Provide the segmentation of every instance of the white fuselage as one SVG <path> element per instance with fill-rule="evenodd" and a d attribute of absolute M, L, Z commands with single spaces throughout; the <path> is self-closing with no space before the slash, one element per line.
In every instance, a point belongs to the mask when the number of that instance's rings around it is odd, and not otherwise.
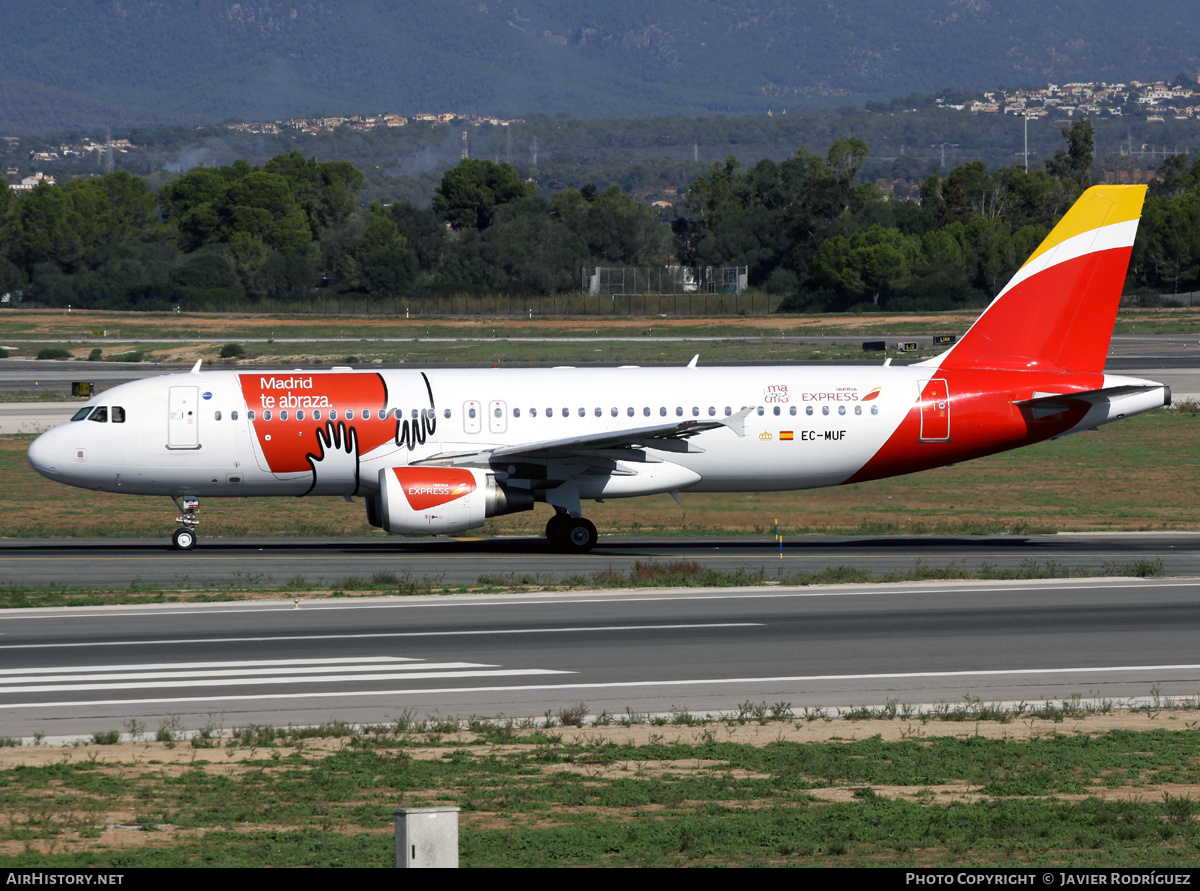
<path fill-rule="evenodd" d="M 223 497 L 318 494 L 377 494 L 380 470 L 427 463 L 487 465 L 499 481 L 523 479 L 525 488 L 552 487 L 546 480 L 575 480 L 580 498 L 622 497 L 670 491 L 758 491 L 800 489 L 841 484 L 861 473 L 870 478 L 911 471 L 1011 448 L 1162 406 L 1165 390 L 1154 383 L 1104 375 L 991 372 L 942 373 L 935 363 L 909 366 L 610 368 L 427 370 L 218 371 L 171 375 L 124 384 L 95 397 L 88 405 L 108 408 L 49 430 L 29 448 L 30 462 L 44 476 L 79 487 L 132 494 Z M 741 414 L 744 421 L 669 441 L 632 438 L 627 448 L 570 448 L 570 442 L 597 435 L 693 422 L 714 424 Z M 1123 383 L 1142 385 L 1142 390 L 1064 409 L 1021 413 L 1017 403 L 1040 395 L 1114 387 Z M 506 459 L 492 451 L 557 443 Z"/>
<path fill-rule="evenodd" d="M 30 448 L 30 460 L 43 475 L 77 486 L 136 494 L 232 496 L 303 494 L 311 489 L 314 467 L 296 457 L 316 449 L 315 427 L 352 412 L 354 423 L 378 422 L 381 410 L 396 433 L 378 444 L 363 439 L 357 478 L 346 461 L 319 476 L 321 494 L 371 494 L 381 468 L 415 463 L 434 455 L 548 441 L 668 423 L 720 420 L 751 406 L 741 437 L 729 428 L 708 429 L 675 448 L 646 446 L 647 461 L 627 462 L 614 453 L 615 470 L 602 485 L 584 486 L 583 497 L 616 497 L 682 489 L 698 491 L 779 490 L 833 485 L 843 482 L 877 452 L 914 405 L 931 370 L 915 367 L 852 366 L 829 368 L 769 367 L 430 370 L 247 372 L 220 371 L 166 376 L 125 384 L 101 394 L 88 403 L 124 409 L 124 422 L 77 420 L 50 430 Z M 326 382 L 332 374 L 345 378 L 336 403 L 311 381 Z M 373 391 L 376 380 L 386 385 L 386 398 Z"/>

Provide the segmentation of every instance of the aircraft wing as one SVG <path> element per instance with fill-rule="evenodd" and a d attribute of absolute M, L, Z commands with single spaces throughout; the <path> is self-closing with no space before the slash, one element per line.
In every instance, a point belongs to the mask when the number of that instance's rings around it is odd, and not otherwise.
<path fill-rule="evenodd" d="M 733 430 L 739 437 L 744 436 L 744 419 L 754 410 L 752 406 L 719 420 L 704 421 L 692 420 L 506 446 L 483 448 L 475 451 L 445 452 L 429 456 L 413 463 L 417 465 L 462 465 L 485 464 L 492 460 L 503 458 L 552 459 L 594 454 L 604 451 L 618 449 L 651 448 L 666 451 L 704 451 L 687 443 L 687 439 L 707 431 L 724 427 Z"/>

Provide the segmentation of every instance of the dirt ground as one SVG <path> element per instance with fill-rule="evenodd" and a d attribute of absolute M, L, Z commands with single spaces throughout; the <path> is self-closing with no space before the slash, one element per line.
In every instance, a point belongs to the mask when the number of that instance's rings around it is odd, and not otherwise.
<path fill-rule="evenodd" d="M 912 315 L 836 314 L 825 316 L 739 316 L 698 318 L 630 317 L 540 317 L 532 319 L 481 316 L 402 319 L 394 316 L 297 316 L 285 317 L 242 314 L 194 314 L 180 315 L 87 311 L 37 310 L 0 319 L 4 331 L 24 337 L 85 335 L 90 336 L 140 336 L 151 329 L 163 336 L 210 336 L 224 341 L 239 334 L 288 337 L 295 330 L 327 329 L 327 336 L 423 336 L 430 327 L 465 336 L 491 336 L 494 328 L 504 326 L 499 336 L 518 336 L 526 329 L 565 334 L 578 333 L 646 334 L 650 329 L 666 335 L 677 329 L 699 330 L 710 329 L 754 335 L 770 332 L 782 334 L 798 332 L 852 333 L 891 322 L 909 329 L 925 325 L 960 330 L 979 314 L 975 311 Z"/>
<path fill-rule="evenodd" d="M 758 722 L 715 721 L 690 726 L 653 724 L 561 727 L 550 730 L 566 743 L 691 744 L 713 741 L 765 745 L 779 741 L 812 742 L 854 741 L 879 736 L 888 741 L 971 736 L 1025 740 L 1057 734 L 1097 734 L 1113 730 L 1186 729 L 1197 725 L 1200 709 L 1171 709 L 1154 712 L 1121 710 L 1060 721 L 1025 717 L 1005 724 L 994 721 L 951 722 L 914 719 L 876 720 L 819 719 Z M 216 740 L 218 749 L 194 749 L 186 740 L 172 744 L 143 740 L 101 746 L 81 740 L 75 743 L 0 748 L 0 770 L 83 762 L 122 779 L 138 769 L 152 769 L 156 776 L 180 776 L 202 759 L 205 773 L 237 780 L 247 773 L 260 772 L 264 756 L 282 761 L 299 749 L 292 747 L 227 746 L 228 740 Z M 193 844 L 206 832 L 161 825 L 162 832 L 148 832 L 137 816 L 147 808 L 146 801 L 110 802 L 102 813 L 92 810 L 74 817 L 101 831 L 52 833 L 48 837 L 0 840 L 0 856 L 15 856 L 25 852 L 60 853 L 126 850 L 169 844 Z M 583 771 L 591 780 L 627 778 L 635 768 L 638 776 L 699 774 L 728 767 L 700 758 L 664 761 L 562 763 L 554 761 L 540 766 L 542 774 Z M 1114 786 L 1097 785 L 1080 794 L 1054 796 L 1061 801 L 1093 796 L 1111 800 L 1200 799 L 1200 784 L 1161 783 Z M 871 786 L 874 795 L 929 804 L 970 803 L 982 798 L 978 785 L 956 781 L 926 786 Z M 520 746 L 500 743 L 479 744 L 475 734 L 465 731 L 437 735 L 438 744 L 406 746 L 405 755 L 416 760 L 442 760 L 449 751 L 467 749 L 483 757 L 500 756 Z M 811 790 L 811 796 L 829 802 L 849 802 L 862 790 L 856 784 L 833 784 Z M 309 760 L 344 749 L 346 742 L 343 738 L 304 739 L 302 754 Z M 409 796 L 409 805 L 448 803 L 437 789 Z M 464 813 L 464 821 L 485 828 L 499 819 L 497 814 Z M 381 826 L 378 832 L 390 832 L 390 826 Z"/>
<path fill-rule="evenodd" d="M 922 718 L 862 719 L 828 718 L 755 721 L 715 720 L 692 724 L 585 724 L 579 727 L 557 726 L 550 731 L 562 737 L 563 743 L 584 742 L 640 745 L 681 743 L 692 744 L 708 740 L 758 745 L 780 742 L 819 742 L 854 741 L 879 736 L 886 742 L 937 737 L 987 737 L 1021 741 L 1054 735 L 1099 734 L 1117 730 L 1143 731 L 1193 729 L 1200 721 L 1200 709 L 1171 707 L 1157 710 L 1114 709 L 1107 714 L 1089 714 L 1059 721 L 1028 716 L 1005 723 L 992 720 L 948 721 Z M 62 743 L 0 747 L 0 770 L 81 761 L 103 764 L 127 764 L 153 760 L 182 771 L 206 750 L 193 748 L 186 740 L 171 745 L 149 739 L 123 741 L 112 745 L 96 745 L 87 738 Z M 265 749 L 239 745 L 227 747 L 228 740 L 217 740 L 219 758 L 212 758 L 207 770 L 218 772 L 237 770 L 237 765 L 262 758 Z M 464 729 L 458 733 L 439 734 L 439 746 L 412 746 L 405 750 L 414 758 L 442 758 L 448 748 L 475 743 L 477 735 Z M 309 756 L 341 750 L 345 744 L 342 738 L 306 739 L 302 750 Z M 295 749 L 280 747 L 284 758 Z"/>

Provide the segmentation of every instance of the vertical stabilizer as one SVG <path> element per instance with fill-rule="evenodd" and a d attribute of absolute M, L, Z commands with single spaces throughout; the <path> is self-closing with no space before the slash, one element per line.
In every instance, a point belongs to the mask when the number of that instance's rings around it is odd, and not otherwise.
<path fill-rule="evenodd" d="M 1103 371 L 1143 202 L 1146 186 L 1102 185 L 1087 189 L 954 348 L 928 363 L 945 368 L 987 368 L 1087 372 Z"/>

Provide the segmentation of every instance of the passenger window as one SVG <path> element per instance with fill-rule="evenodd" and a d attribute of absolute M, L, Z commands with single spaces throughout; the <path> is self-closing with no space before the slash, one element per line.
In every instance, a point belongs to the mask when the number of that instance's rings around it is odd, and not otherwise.
<path fill-rule="evenodd" d="M 449 409 L 445 409 L 444 412 L 444 418 L 446 419 L 450 419 L 451 417 L 451 412 Z"/>
<path fill-rule="evenodd" d="M 633 417 L 634 415 L 634 408 L 632 407 L 628 407 L 627 410 L 627 416 L 629 417 Z"/>
<path fill-rule="evenodd" d="M 781 413 L 781 409 L 780 406 L 775 406 L 773 410 L 773 414 L 778 417 Z"/>
<path fill-rule="evenodd" d="M 602 417 L 602 410 L 600 407 L 596 407 L 594 411 L 594 413 L 595 417 Z"/>
<path fill-rule="evenodd" d="M 660 416 L 662 417 L 666 417 L 667 415 L 667 409 L 665 406 L 661 406 L 660 409 Z"/>
<path fill-rule="evenodd" d="M 554 411 L 552 407 L 548 407 L 545 413 L 547 418 L 552 418 L 554 415 Z"/>
<path fill-rule="evenodd" d="M 321 418 L 321 410 L 313 410 L 313 419 L 319 421 Z M 231 416 L 232 420 L 237 420 L 237 413 L 232 411 Z"/>
<path fill-rule="evenodd" d="M 534 407 L 530 409 L 530 413 L 531 417 L 537 417 L 537 409 Z"/>
<path fill-rule="evenodd" d="M 231 412 L 230 417 L 231 421 L 237 421 L 239 418 L 239 414 L 236 410 Z M 319 418 L 320 414 L 319 412 L 314 412 L 315 417 Z"/>
<path fill-rule="evenodd" d="M 709 416 L 711 417 L 716 415 L 716 408 L 713 406 L 709 406 L 708 411 Z"/>
<path fill-rule="evenodd" d="M 338 413 L 336 409 L 331 409 L 329 415 L 329 419 L 332 421 L 337 420 L 338 416 Z"/>
<path fill-rule="evenodd" d="M 305 412 L 302 410 L 298 410 L 296 414 L 296 418 L 301 421 L 305 419 Z"/>
<path fill-rule="evenodd" d="M 617 407 L 611 407 L 610 412 L 611 416 L 615 418 L 619 416 L 619 411 Z"/>
<path fill-rule="evenodd" d="M 289 416 L 287 410 L 281 410 L 279 416 L 281 421 L 287 421 Z"/>
<path fill-rule="evenodd" d="M 519 408 L 514 407 L 513 412 L 513 417 L 515 418 L 519 418 L 521 413 Z"/>
<path fill-rule="evenodd" d="M 700 410 L 698 406 L 693 406 L 692 411 L 692 417 L 699 417 L 700 413 Z"/>
<path fill-rule="evenodd" d="M 843 405 L 839 405 L 838 410 L 839 415 L 843 415 L 843 417 L 846 413 L 846 407 Z"/>
<path fill-rule="evenodd" d="M 247 414 L 248 420 L 253 421 L 256 419 L 256 412 L 253 410 L 248 410 Z"/>
<path fill-rule="evenodd" d="M 498 418 L 502 418 L 502 410 L 498 405 L 494 410 L 494 417 Z"/>
<path fill-rule="evenodd" d="M 763 416 L 765 412 L 763 406 L 758 406 L 757 409 L 757 415 L 761 417 L 762 416 Z"/>
<path fill-rule="evenodd" d="M 650 417 L 651 413 L 651 409 L 648 407 L 644 407 L 644 412 L 643 412 L 645 417 Z"/>
<path fill-rule="evenodd" d="M 793 417 L 797 415 L 797 407 L 793 405 L 789 409 L 789 414 Z"/>
<path fill-rule="evenodd" d="M 361 413 L 361 417 L 364 421 L 370 419 L 370 411 L 367 409 L 363 409 Z"/>
<path fill-rule="evenodd" d="M 104 406 L 100 406 L 93 412 L 89 418 L 92 421 L 102 423 L 106 423 L 108 420 L 108 409 Z"/>
<path fill-rule="evenodd" d="M 214 421 L 218 421 L 222 420 L 222 411 L 218 410 L 214 412 Z"/>
<path fill-rule="evenodd" d="M 569 418 L 570 414 L 569 412 L 569 408 L 565 407 L 562 410 L 562 417 L 567 418 Z"/>
<path fill-rule="evenodd" d="M 578 410 L 578 416 L 582 418 L 586 417 L 586 409 L 581 406 Z"/>
<path fill-rule="evenodd" d="M 474 419 L 476 416 L 476 411 L 474 407 L 471 407 L 468 411 L 469 418 Z"/>
<path fill-rule="evenodd" d="M 814 408 L 811 404 L 806 407 L 806 415 L 811 416 L 814 414 Z"/>
<path fill-rule="evenodd" d="M 263 414 L 263 418 L 266 422 L 272 420 L 272 412 L 269 410 L 264 410 Z"/>
<path fill-rule="evenodd" d="M 822 414 L 826 416 L 830 414 L 830 407 L 827 405 L 822 405 Z"/>
<path fill-rule="evenodd" d="M 81 408 L 72 416 L 71 421 L 78 421 L 86 419 L 93 409 L 93 406 L 85 406 Z"/>
<path fill-rule="evenodd" d="M 678 417 L 682 417 L 683 415 L 683 409 L 681 406 L 677 406 L 676 409 L 676 416 Z"/>
<path fill-rule="evenodd" d="M 732 414 L 732 410 L 730 406 L 726 406 L 724 410 L 725 415 L 727 416 L 731 416 Z"/>
<path fill-rule="evenodd" d="M 871 414 L 873 415 L 877 415 L 878 413 L 878 406 L 876 405 L 872 405 L 871 410 Z"/>
<path fill-rule="evenodd" d="M 862 406 L 860 405 L 855 405 L 854 410 L 856 415 L 861 415 L 862 413 Z"/>

